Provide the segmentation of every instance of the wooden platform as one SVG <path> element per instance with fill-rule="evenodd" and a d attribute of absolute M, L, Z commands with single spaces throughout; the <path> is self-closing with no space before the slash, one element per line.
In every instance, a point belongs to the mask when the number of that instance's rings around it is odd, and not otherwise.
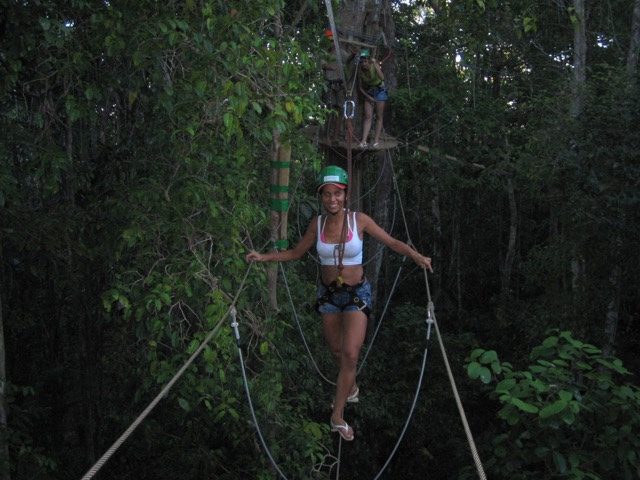
<path fill-rule="evenodd" d="M 324 127 L 320 126 L 311 126 L 303 129 L 305 136 L 315 143 L 326 147 L 346 150 L 346 139 L 344 138 L 344 134 L 340 134 L 342 138 L 328 138 L 324 137 Z M 388 149 L 396 148 L 399 143 L 395 138 L 385 133 L 382 133 L 379 143 L 375 148 L 370 144 L 366 147 L 360 147 L 358 142 L 352 142 L 351 146 L 352 150 L 365 153 L 369 151 L 374 153 Z"/>

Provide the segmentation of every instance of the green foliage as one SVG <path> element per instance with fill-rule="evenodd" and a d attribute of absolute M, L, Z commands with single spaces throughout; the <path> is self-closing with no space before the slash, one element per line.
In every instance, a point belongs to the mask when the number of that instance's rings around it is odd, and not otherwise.
<path fill-rule="evenodd" d="M 2 432 L 3 440 L 10 446 L 9 455 L 17 460 L 12 464 L 4 465 L 4 458 L 2 467 L 9 471 L 12 466 L 18 478 L 22 478 L 46 476 L 55 471 L 58 467 L 56 462 L 44 449 L 33 435 L 35 426 L 46 422 L 47 412 L 39 406 L 35 398 L 35 389 L 30 386 L 20 386 L 6 383 L 3 387 L 5 404 L 10 416 L 15 416 L 15 420 L 6 428 Z M 29 415 L 21 414 L 19 408 L 30 408 Z"/>
<path fill-rule="evenodd" d="M 498 478 L 525 478 L 555 476 L 562 478 L 636 478 L 640 471 L 640 460 L 636 453 L 640 447 L 640 388 L 630 383 L 621 383 L 620 378 L 631 375 L 619 359 L 604 358 L 600 349 L 575 339 L 565 330 L 546 338 L 540 345 L 533 348 L 529 356 L 530 365 L 525 370 L 518 370 L 510 363 L 500 361 L 496 352 L 476 348 L 468 358 L 467 370 L 469 377 L 494 386 L 488 396 L 500 402 L 501 407 L 497 414 L 502 421 L 501 426 L 497 426 L 492 442 L 493 454 L 485 465 Z"/>
<path fill-rule="evenodd" d="M 16 345 L 27 342 L 30 348 L 9 351 L 16 383 L 33 384 L 36 390 L 29 410 L 23 397 L 15 402 L 9 416 L 16 427 L 12 451 L 33 452 L 11 459 L 14 474 L 36 458 L 50 459 L 39 478 L 76 478 L 127 425 L 149 397 L 166 384 L 226 312 L 246 270 L 244 241 L 250 229 L 264 222 L 264 181 L 254 183 L 268 167 L 270 143 L 276 134 L 283 141 L 296 137 L 292 132 L 318 111 L 316 97 L 307 93 L 307 78 L 316 66 L 294 37 L 278 34 L 273 17 L 280 15 L 284 3 L 267 0 L 231 9 L 217 2 L 162 4 L 152 1 L 127 3 L 43 2 L 10 5 L 3 30 L 2 121 L 0 200 L 3 229 L 2 233 L 3 269 L 10 276 L 6 339 Z M 252 429 L 246 418 L 232 333 L 225 324 L 160 409 L 165 419 L 148 427 L 158 433 L 193 428 L 171 458 L 154 465 L 159 477 L 190 463 L 199 466 L 199 453 L 189 446 L 211 440 L 210 432 L 225 431 L 204 458 L 219 468 L 229 444 L 251 443 Z M 303 425 L 302 454 L 291 462 L 302 465 L 318 451 L 317 427 L 295 408 L 284 417 L 284 424 Z M 56 413 L 49 431 L 67 440 L 28 433 L 34 414 L 48 404 Z M 136 447 L 156 458 L 153 448 L 164 449 L 153 437 L 141 436 Z M 237 459 L 251 473 L 262 468 L 261 461 L 251 455 Z M 254 275 L 249 288 L 257 291 L 265 277 Z M 147 463 L 142 459 L 124 458 L 119 466 Z M 105 411 L 120 412 L 99 423 Z M 264 394 L 277 387 L 265 383 Z M 246 308 L 246 299 L 239 300 L 239 309 Z M 47 382 L 33 380 L 51 375 Z"/>
<path fill-rule="evenodd" d="M 292 184 L 299 191 L 323 159 L 296 130 L 321 117 L 317 95 L 321 75 L 315 60 L 327 22 L 322 2 L 255 1 L 105 2 L 35 0 L 3 3 L 0 75 L 0 270 L 9 384 L 30 386 L 26 391 L 8 389 L 7 415 L 12 477 L 78 478 L 131 422 L 201 344 L 226 312 L 248 268 L 243 258 L 247 248 L 265 245 L 272 140 L 293 144 Z M 452 365 L 457 373 L 470 346 L 495 341 L 494 349 L 518 364 L 551 324 L 598 345 L 604 344 L 602 318 L 616 318 L 615 348 L 629 370 L 637 369 L 639 257 L 638 252 L 638 101 L 625 70 L 632 10 L 629 1 L 593 2 L 589 16 L 588 74 L 581 117 L 571 117 L 573 12 L 555 2 L 466 1 L 397 3 L 395 38 L 388 34 L 389 72 L 397 61 L 398 82 L 387 105 L 385 127 L 402 145 L 393 151 L 394 168 L 415 245 L 434 256 L 433 291 Z M 582 472 L 607 476 L 613 467 L 636 465 L 637 389 L 616 382 L 623 367 L 558 334 L 558 343 L 537 347 L 533 367 L 520 373 L 491 352 L 479 351 L 466 368 L 473 380 L 460 386 L 475 431 L 495 431 L 493 411 L 498 411 L 501 430 L 479 448 L 495 451 L 494 473 L 513 479 L 515 470 Z M 105 468 L 109 478 L 202 478 L 267 478 L 274 473 L 266 457 L 258 452 L 240 374 L 234 334 L 226 321 L 177 385 Z M 330 466 L 337 444 L 328 443 L 327 418 L 331 388 L 323 387 L 297 339 L 286 298 L 277 315 L 268 309 L 265 268 L 253 266 L 237 303 L 250 386 L 257 416 L 282 469 L 293 478 L 308 478 L 311 469 Z M 423 345 L 424 316 L 411 274 L 363 374 L 364 402 L 348 411 L 359 433 L 341 467 L 354 477 L 374 470 L 385 460 L 415 386 Z M 409 479 L 416 475 L 450 479 L 470 461 L 437 350 L 433 349 L 423 395 L 390 475 Z M 311 306 L 316 264 L 298 261 L 289 271 L 294 299 L 322 370 L 333 371 Z M 509 290 L 501 291 L 511 226 L 507 182 L 513 184 L 517 211 L 515 252 Z M 314 198 L 302 198 L 289 232 L 294 240 L 315 212 Z M 496 385 L 491 402 L 470 385 Z M 367 173 L 374 177 L 377 162 L 367 162 Z M 577 279 L 572 268 L 576 263 L 585 267 Z"/>

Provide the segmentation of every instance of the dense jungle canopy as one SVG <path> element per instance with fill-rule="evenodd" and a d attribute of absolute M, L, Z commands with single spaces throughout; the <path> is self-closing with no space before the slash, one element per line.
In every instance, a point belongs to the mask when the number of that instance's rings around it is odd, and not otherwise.
<path fill-rule="evenodd" d="M 414 398 L 425 348 L 429 356 L 418 402 L 401 444 L 380 478 L 472 479 L 478 477 L 437 341 L 426 339 L 427 300 L 422 271 L 405 264 L 393 296 L 388 296 L 403 259 L 387 251 L 381 256 L 374 316 L 378 321 L 389 297 L 388 311 L 360 375 L 362 400 L 347 412 L 358 437 L 341 448 L 328 426 L 332 388 L 316 373 L 311 358 L 333 376 L 313 304 L 318 266 L 312 256 L 284 266 L 277 279 L 277 310 L 270 300 L 268 267 L 244 262 L 249 248 L 268 249 L 273 145 L 290 145 L 288 237 L 295 242 L 318 207 L 311 185 L 325 157 L 304 130 L 326 122 L 320 59 L 327 46 L 328 13 L 323 2 L 304 0 L 0 0 L 0 479 L 80 479 L 131 424 L 212 333 L 201 354 L 95 476 L 102 479 L 266 479 L 279 478 L 258 437 L 245 392 L 236 341 L 227 313 L 234 301 L 252 404 L 269 452 L 287 479 L 337 478 L 351 478 L 375 478 L 390 457 Z M 332 3 L 339 27 L 351 5 L 385 31 L 393 79 L 383 127 L 398 143 L 383 156 L 393 167 L 398 185 L 387 199 L 391 233 L 434 259 L 430 290 L 441 336 L 480 459 L 490 479 L 631 479 L 640 477 L 640 391 L 638 387 L 640 328 L 640 97 L 638 90 L 640 0 L 337 0 Z M 375 190 L 383 158 L 370 153 L 360 159 L 364 183 Z M 383 201 L 370 194 L 362 199 L 364 210 L 379 208 Z M 294 319 L 298 319 L 312 355 L 308 355 Z"/>

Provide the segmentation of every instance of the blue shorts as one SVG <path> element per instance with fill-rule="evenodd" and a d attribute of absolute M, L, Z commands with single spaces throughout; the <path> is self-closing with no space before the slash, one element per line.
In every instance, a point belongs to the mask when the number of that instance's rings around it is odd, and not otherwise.
<path fill-rule="evenodd" d="M 370 87 L 367 91 L 368 95 L 372 97 L 377 101 L 384 101 L 388 100 L 388 93 L 386 89 L 382 86 L 372 86 L 374 87 Z"/>
<path fill-rule="evenodd" d="M 368 317 L 372 303 L 372 298 L 371 285 L 365 278 L 360 284 L 352 287 L 346 285 L 342 287 L 328 286 L 321 283 L 317 289 L 317 301 L 316 306 L 319 313 L 340 313 L 348 311 L 363 311 Z M 333 293 L 329 290 L 333 288 Z"/>

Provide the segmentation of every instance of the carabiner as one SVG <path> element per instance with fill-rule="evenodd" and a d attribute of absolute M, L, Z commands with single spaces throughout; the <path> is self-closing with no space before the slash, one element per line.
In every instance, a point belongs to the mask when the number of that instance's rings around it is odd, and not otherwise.
<path fill-rule="evenodd" d="M 346 100 L 344 104 L 343 112 L 345 120 L 346 119 L 353 119 L 355 114 L 355 102 L 352 100 Z"/>

